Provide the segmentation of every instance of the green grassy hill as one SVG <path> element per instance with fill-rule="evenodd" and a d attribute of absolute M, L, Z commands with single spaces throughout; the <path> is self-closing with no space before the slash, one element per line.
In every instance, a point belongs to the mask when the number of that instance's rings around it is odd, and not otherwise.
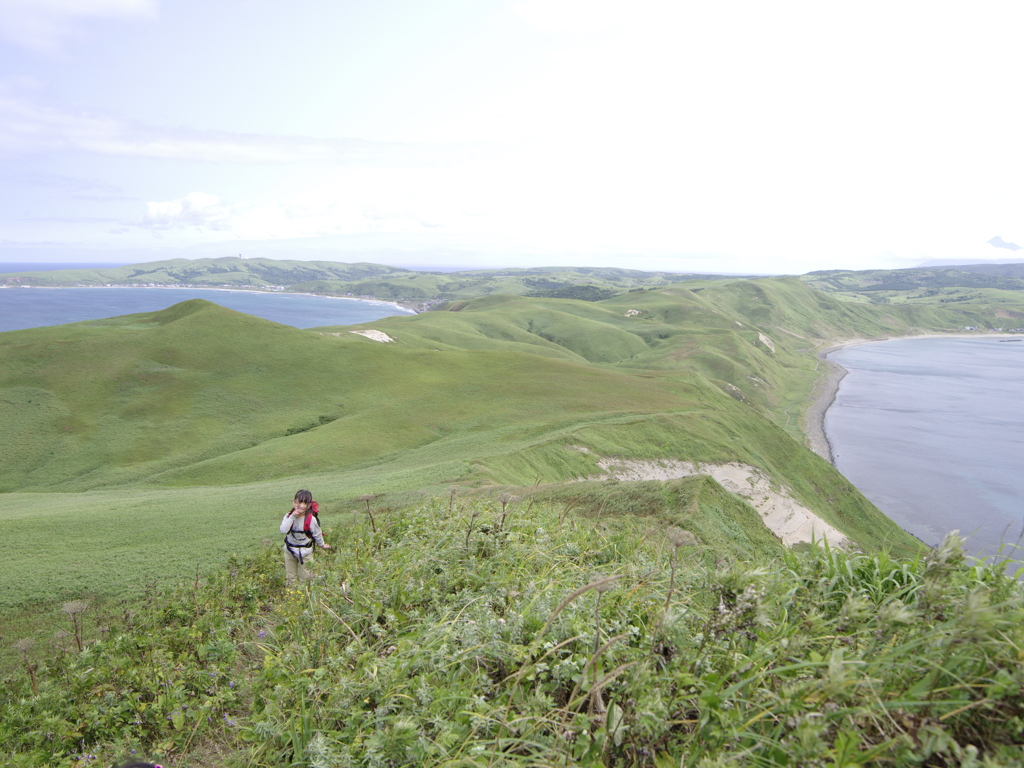
<path fill-rule="evenodd" d="M 931 332 L 956 332 L 961 326 L 995 327 L 1002 324 L 1007 310 L 1000 306 L 949 307 L 944 305 L 877 307 L 854 304 L 809 288 L 794 277 L 686 283 L 666 289 L 630 292 L 599 302 L 591 302 L 500 296 L 448 303 L 436 311 L 411 317 L 392 317 L 355 327 L 382 329 L 404 346 L 444 350 L 464 349 L 522 351 L 670 378 L 673 373 L 688 372 L 761 409 L 798 439 L 803 437 L 798 413 L 805 404 L 819 370 L 814 352 L 846 338 L 875 338 Z M 1017 304 L 1024 310 L 1024 297 Z"/>
<path fill-rule="evenodd" d="M 974 305 L 1019 305 L 1021 301 L 1019 292 L 1024 290 L 1024 264 L 980 264 L 973 265 L 886 270 L 830 270 L 811 272 L 799 278 L 814 288 L 834 295 L 847 301 L 888 305 L 912 305 L 931 304 L 955 306 Z M 1024 320 L 1024 315 L 1013 313 L 1011 307 L 1011 314 L 1004 314 L 1003 318 Z"/>
<path fill-rule="evenodd" d="M 384 344 L 350 332 L 361 328 L 292 329 L 197 300 L 152 313 L 0 334 L 0 426 L 6 438 L 0 452 L 0 523 L 8 534 L 2 547 L 14 563 L 33 561 L 16 543 L 23 512 L 31 506 L 41 531 L 74 536 L 80 547 L 50 593 L 66 596 L 83 587 L 101 593 L 128 589 L 87 566 L 110 548 L 129 564 L 135 585 L 148 576 L 132 540 L 104 534 L 112 522 L 146 509 L 143 533 L 162 542 L 153 576 L 214 566 L 197 548 L 205 507 L 216 507 L 237 553 L 272 533 L 275 519 L 296 487 L 312 487 L 332 509 L 344 509 L 360 494 L 401 494 L 451 485 L 521 487 L 562 483 L 601 474 L 601 457 L 743 464 L 760 468 L 810 509 L 869 549 L 887 544 L 908 553 L 915 545 L 828 465 L 804 447 L 800 418 L 818 373 L 815 351 L 837 339 L 954 329 L 965 315 L 941 306 L 876 308 L 842 302 L 789 278 L 686 283 L 669 289 L 637 291 L 597 302 L 501 295 L 448 304 L 444 311 L 385 319 L 369 325 L 395 339 Z M 30 600 L 35 578 L 31 567 L 6 584 L 5 604 Z M 971 323 L 994 320 L 994 308 L 972 307 Z"/>
<path fill-rule="evenodd" d="M 350 327 L 298 330 L 194 299 L 157 312 L 0 334 L 0 553 L 6 565 L 0 599 L 0 669 L 8 671 L 0 704 L 0 751 L 9 765 L 79 767 L 142 747 L 191 766 L 395 764 L 452 765 L 727 765 L 739 751 L 764 765 L 867 764 L 880 755 L 891 764 L 960 765 L 980 743 L 986 755 L 1010 758 L 1022 714 L 1009 691 L 1019 691 L 1019 590 L 998 571 L 964 565 L 954 545 L 929 555 L 804 443 L 801 419 L 819 372 L 816 353 L 837 341 L 993 326 L 1015 305 L 874 305 L 845 301 L 790 278 L 685 282 L 591 301 L 503 294 L 449 302 L 437 311 Z M 753 503 L 706 474 L 717 465 L 749 466 L 851 540 L 864 554 L 784 546 Z M 277 526 L 299 487 L 315 491 L 336 559 L 317 556 L 324 581 L 309 591 L 282 591 Z M 694 472 L 661 481 L 607 479 L 604 459 L 663 467 L 688 461 Z M 352 332 L 373 329 L 390 336 L 386 344 Z M 603 599 L 605 578 L 623 586 Z"/>
<path fill-rule="evenodd" d="M 100 593 L 129 587 L 88 566 L 110 553 L 122 560 L 134 584 L 154 573 L 143 568 L 136 537 L 109 536 L 118 519 L 145 520 L 139 535 L 161 542 L 151 562 L 170 575 L 212 565 L 201 548 L 204 510 L 214 509 L 236 552 L 267 536 L 295 487 L 313 487 L 332 509 L 364 493 L 399 493 L 451 484 L 523 486 L 558 483 L 602 473 L 595 462 L 602 456 L 746 463 L 760 467 L 792 489 L 806 505 L 868 546 L 913 544 L 830 467 L 734 393 L 689 371 L 638 369 L 651 345 L 629 330 L 604 330 L 603 320 L 627 321 L 618 311 L 587 303 L 549 301 L 532 309 L 535 329 L 542 325 L 576 352 L 524 330 L 529 340 L 460 349 L 448 341 L 440 351 L 426 338 L 396 331 L 397 343 L 383 344 L 343 330 L 297 330 L 195 300 L 159 312 L 0 334 L 0 426 L 8 437 L 0 457 L 0 520 L 8 536 L 0 547 L 18 566 L 5 585 L 4 602 L 15 605 L 33 592 L 35 555 L 20 548 L 15 534 L 29 505 L 38 530 L 58 541 L 71 537 L 77 544 L 67 569 L 43 591 L 64 596 L 83 587 Z M 527 309 L 507 307 L 500 327 L 530 326 Z M 435 315 L 454 322 L 476 315 L 470 310 Z M 414 329 L 434 315 L 408 317 Z M 500 307 L 520 300 L 482 300 Z"/>

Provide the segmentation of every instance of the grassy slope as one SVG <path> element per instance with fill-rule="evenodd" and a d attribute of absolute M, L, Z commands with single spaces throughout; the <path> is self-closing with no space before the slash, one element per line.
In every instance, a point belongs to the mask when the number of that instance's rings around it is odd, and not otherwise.
<path fill-rule="evenodd" d="M 868 547 L 909 548 L 913 544 L 828 465 L 799 445 L 799 414 L 816 375 L 813 349 L 844 336 L 874 336 L 954 327 L 959 314 L 942 307 L 877 308 L 843 303 L 790 279 L 687 284 L 663 290 L 635 292 L 598 303 L 499 296 L 450 305 L 450 311 L 377 321 L 397 342 L 383 345 L 339 329 L 295 330 L 195 300 L 155 313 L 0 335 L 0 424 L 7 439 L 0 460 L 0 504 L 5 556 L 27 575 L 7 590 L 12 602 L 35 582 L 33 561 L 16 544 L 26 508 L 49 540 L 74 539 L 81 547 L 58 580 L 65 595 L 78 586 L 100 591 L 118 588 L 103 574 L 82 575 L 85 565 L 113 551 L 138 579 L 146 570 L 131 538 L 107 535 L 120 519 L 135 519 L 137 503 L 145 508 L 143 535 L 161 546 L 150 572 L 181 573 L 216 561 L 196 552 L 206 508 L 215 509 L 232 546 L 272 535 L 282 507 L 296 487 L 310 487 L 336 512 L 362 493 L 395 493 L 457 482 L 479 486 L 553 484 L 597 473 L 593 457 L 572 448 L 586 445 L 595 455 L 749 462 L 791 487 L 803 502 Z"/>
<path fill-rule="evenodd" d="M 11 437 L 0 464 L 7 490 L 84 490 L 142 481 L 160 484 L 214 484 L 248 482 L 379 463 L 382 457 L 468 433 L 513 426 L 520 430 L 559 421 L 621 413 L 670 411 L 686 404 L 656 381 L 558 360 L 493 351 L 451 354 L 382 345 L 351 334 L 335 336 L 278 325 L 196 300 L 159 312 L 67 326 L 7 333 L 2 338 L 3 431 Z"/>
<path fill-rule="evenodd" d="M 224 748 L 242 765 L 275 765 L 302 757 L 306 706 L 329 748 L 375 755 L 425 764 L 486 764 L 519 737 L 524 765 L 534 753 L 569 764 L 598 757 L 610 764 L 657 766 L 704 758 L 728 761 L 739 747 L 760 758 L 870 762 L 871 748 L 893 764 L 959 765 L 969 742 L 993 756 L 1020 737 L 1019 678 L 1018 600 L 997 574 L 962 569 L 941 553 L 929 563 L 814 555 L 803 566 L 788 558 L 749 506 L 704 476 L 665 483 L 564 482 L 594 472 L 593 454 L 755 463 L 867 548 L 909 552 L 913 544 L 825 462 L 799 445 L 793 421 L 814 378 L 814 350 L 839 338 L 943 330 L 996 319 L 1000 308 L 970 307 L 975 323 L 945 306 L 872 307 L 840 302 L 789 279 L 684 285 L 595 303 L 495 297 L 454 305 L 454 311 L 374 322 L 398 340 L 385 346 L 334 328 L 300 332 L 197 301 L 145 315 L 0 335 L 0 428 L 14 447 L 1 455 L 0 517 L 0 551 L 7 566 L 0 606 L 115 594 L 167 576 L 216 572 L 220 563 L 271 538 L 296 486 L 314 488 L 342 557 L 327 565 L 328 583 L 309 600 L 278 600 L 280 567 L 270 546 L 253 566 L 217 574 L 209 592 L 185 592 L 79 658 L 54 649 L 51 624 L 21 612 L 0 634 L 33 638 L 41 696 L 33 696 L 26 674 L 5 679 L 0 749 L 20 765 L 76 765 L 67 751 L 93 747 L 111 760 L 132 746 L 188 756 L 183 765 L 225 765 Z M 595 719 L 564 701 L 592 651 L 593 600 L 572 602 L 543 648 L 536 633 L 568 593 L 604 572 L 621 574 L 627 587 L 605 597 L 603 639 L 625 632 L 594 671 L 634 664 L 606 689 L 611 715 Z M 385 493 L 384 505 L 457 480 L 464 488 L 454 502 L 378 510 L 379 540 L 351 512 L 360 493 Z M 672 524 L 694 533 L 699 544 L 677 577 L 674 616 L 665 634 L 659 629 L 670 560 L 664 530 Z M 514 503 L 508 540 L 495 535 L 502 491 L 537 499 L 534 514 Z M 528 671 L 530 697 L 494 687 L 520 667 Z M 483 723 L 514 717 L 492 741 Z M 123 623 L 108 607 L 88 625 Z M 466 714 L 500 690 L 492 710 Z M 568 740 L 546 725 L 571 721 Z M 711 577 L 724 560 L 743 567 Z M 472 627 L 488 627 L 484 646 Z"/>
<path fill-rule="evenodd" d="M 1004 309 L 981 306 L 966 308 L 937 305 L 881 308 L 851 304 L 819 291 L 810 290 L 797 279 L 778 279 L 693 282 L 662 290 L 627 293 L 599 303 L 500 296 L 446 304 L 447 312 L 433 312 L 407 318 L 386 318 L 360 327 L 384 330 L 405 346 L 433 349 L 518 350 L 634 371 L 643 370 L 649 375 L 683 371 L 700 375 L 769 413 L 795 437 L 801 436 L 799 420 L 793 416 L 805 403 L 817 374 L 817 361 L 812 352 L 842 339 L 879 337 L 954 330 L 965 324 L 986 325 L 997 323 Z"/>

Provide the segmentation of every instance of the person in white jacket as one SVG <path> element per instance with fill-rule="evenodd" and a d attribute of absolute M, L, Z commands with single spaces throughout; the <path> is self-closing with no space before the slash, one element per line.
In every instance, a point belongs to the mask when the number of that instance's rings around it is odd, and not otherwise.
<path fill-rule="evenodd" d="M 284 516 L 280 526 L 280 532 L 285 535 L 283 551 L 284 555 L 287 588 L 293 586 L 297 580 L 308 581 L 315 577 L 308 567 L 311 563 L 314 544 L 324 549 L 330 549 L 329 545 L 325 543 L 318 520 L 318 507 L 309 490 L 299 490 L 295 496 L 291 511 Z"/>

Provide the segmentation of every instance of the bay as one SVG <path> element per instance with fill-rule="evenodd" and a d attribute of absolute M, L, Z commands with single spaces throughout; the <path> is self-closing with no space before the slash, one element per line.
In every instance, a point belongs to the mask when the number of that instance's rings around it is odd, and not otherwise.
<path fill-rule="evenodd" d="M 1024 341 L 1002 341 L 992 337 L 902 339 L 835 350 L 828 357 L 848 371 L 825 418 L 825 428 L 833 449 L 836 467 L 890 518 L 928 544 L 935 545 L 951 530 L 958 529 L 967 539 L 967 551 L 976 556 L 1021 556 L 1014 548 L 1020 541 L 1024 527 L 1024 402 L 1020 392 L 1024 377 Z"/>
<path fill-rule="evenodd" d="M 298 328 L 359 324 L 395 315 L 415 313 L 391 303 L 355 299 L 315 296 L 303 294 L 188 288 L 97 287 L 93 288 L 0 288 L 0 331 L 16 330 L 160 310 L 182 301 L 201 298 L 228 308 Z"/>

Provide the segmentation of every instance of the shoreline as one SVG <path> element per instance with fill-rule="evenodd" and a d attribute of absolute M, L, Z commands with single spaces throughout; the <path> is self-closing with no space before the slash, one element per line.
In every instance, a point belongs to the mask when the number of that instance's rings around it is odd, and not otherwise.
<path fill-rule="evenodd" d="M 835 466 L 833 445 L 825 428 L 825 420 L 827 412 L 834 403 L 843 379 L 849 371 L 828 358 L 829 354 L 841 349 L 868 344 L 899 340 L 933 338 L 1021 338 L 1021 334 L 993 333 L 984 334 L 974 333 L 925 333 L 920 334 L 869 339 L 859 338 L 837 341 L 830 346 L 816 353 L 816 357 L 824 368 L 824 372 L 815 383 L 810 396 L 810 403 L 804 415 L 804 432 L 810 449 L 830 463 Z"/>
<path fill-rule="evenodd" d="M 419 310 L 394 301 L 363 297 L 324 295 L 305 292 L 260 290 L 249 288 L 231 288 L 207 286 L 196 286 L 178 285 L 174 286 L 156 285 L 149 286 L 141 285 L 121 285 L 0 285 L 0 289 L 21 289 L 25 288 L 47 290 L 76 289 L 106 289 L 181 290 L 215 291 L 239 293 L 248 293 L 264 295 L 282 295 L 305 296 L 316 298 L 356 301 L 395 307 L 411 314 L 420 314 Z"/>

